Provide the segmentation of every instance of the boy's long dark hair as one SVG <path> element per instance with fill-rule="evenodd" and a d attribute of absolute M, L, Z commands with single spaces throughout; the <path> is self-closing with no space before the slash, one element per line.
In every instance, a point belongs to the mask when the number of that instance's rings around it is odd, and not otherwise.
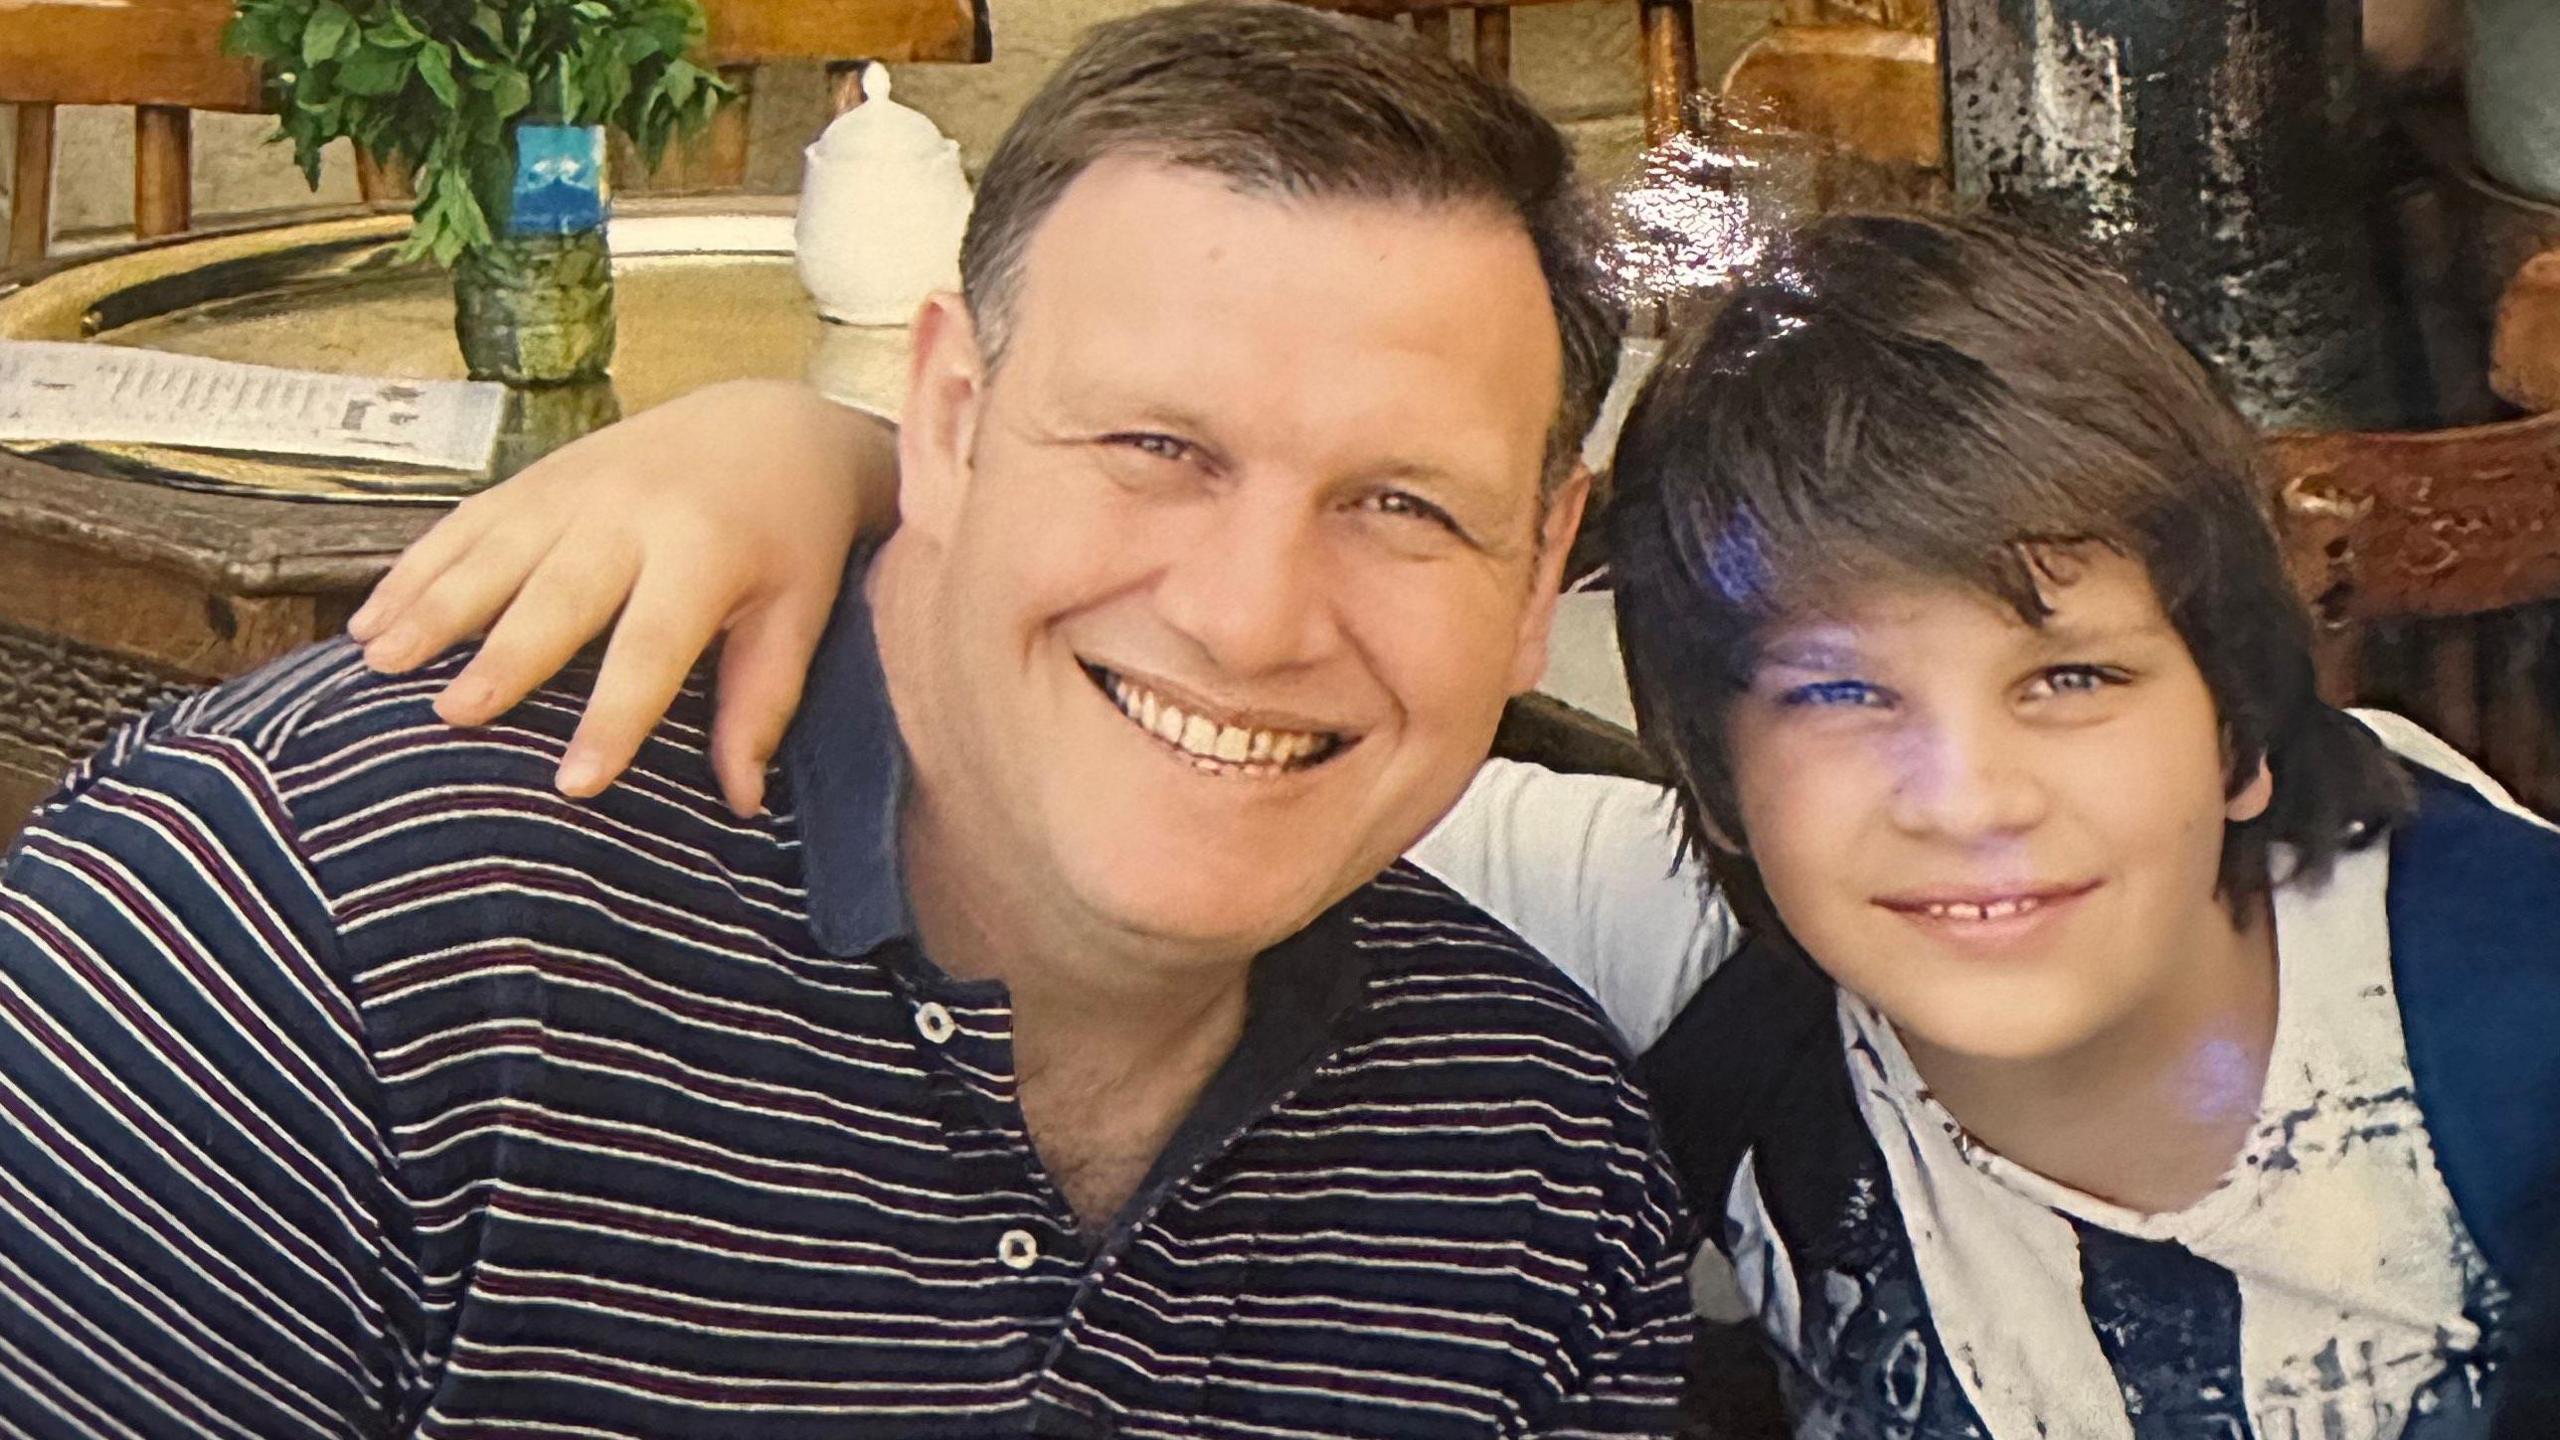
<path fill-rule="evenodd" d="M 2274 776 L 2274 800 L 2259 819 L 2227 827 L 2219 887 L 2236 916 L 2270 888 L 2269 843 L 2291 846 L 2298 876 L 2319 878 L 2341 851 L 2370 842 L 2408 807 L 2408 781 L 2372 733 L 2315 694 L 2309 618 L 2281 563 L 2254 434 L 2134 288 L 2095 263 L 1994 220 L 1846 214 L 1817 222 L 1769 258 L 1711 321 L 1676 342 L 1633 407 L 1617 448 L 1610 525 L 1612 583 L 1641 735 L 1676 780 L 1687 848 L 1700 855 L 1748 922 L 1774 921 L 1737 812 L 1725 723 L 1732 699 L 1748 684 L 1765 627 L 1861 581 L 1892 577 L 1963 583 L 1998 597 L 2031 624 L 2048 616 L 2038 557 L 2061 545 L 2100 544 L 2141 562 L 2217 705 L 2228 788 L 2236 793 L 2264 759 Z M 1745 849 L 1738 855 L 1706 842 L 1719 834 Z"/>

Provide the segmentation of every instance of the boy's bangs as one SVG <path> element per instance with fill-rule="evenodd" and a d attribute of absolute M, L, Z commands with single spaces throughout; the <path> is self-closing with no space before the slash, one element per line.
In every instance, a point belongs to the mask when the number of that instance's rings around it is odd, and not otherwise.
<path fill-rule="evenodd" d="M 2020 446 L 1980 427 L 1949 421 L 1912 432 L 1833 429 L 1818 460 L 1734 465 L 1718 475 L 1669 480 L 1655 495 L 1678 570 L 1700 602 L 1701 619 L 1716 613 L 1757 630 L 1773 622 L 1829 613 L 1859 592 L 1877 585 L 1955 585 L 1993 597 L 2031 626 L 2051 616 L 2051 587 L 2072 580 L 2075 555 L 2094 545 L 2148 563 L 2157 501 L 2137 465 L 2103 463 L 2112 456 L 2070 455 L 2088 470 L 2056 473 L 2029 462 Z M 2095 449 L 2084 437 L 2045 434 L 2034 447 L 2046 455 Z M 1772 447 L 1744 452 L 1773 457 L 1787 453 Z M 1733 659 L 1748 664 L 1748 644 Z"/>

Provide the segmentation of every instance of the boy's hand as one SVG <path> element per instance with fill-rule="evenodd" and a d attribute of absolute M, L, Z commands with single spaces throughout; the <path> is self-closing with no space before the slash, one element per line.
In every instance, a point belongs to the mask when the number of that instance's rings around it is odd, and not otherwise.
<path fill-rule="evenodd" d="M 765 768 L 796 707 L 806 666 L 825 627 L 856 532 L 884 530 L 894 515 L 894 432 L 789 381 L 743 381 L 705 388 L 579 439 L 492 490 L 466 500 L 404 554 L 347 626 L 374 669 L 399 674 L 484 628 L 487 640 L 437 699 L 437 713 L 453 725 L 484 724 L 519 700 L 610 624 L 613 630 L 592 696 L 558 774 L 569 795 L 594 795 L 623 770 L 668 707 L 690 667 L 724 628 L 729 636 L 718 667 L 712 761 L 725 798 L 743 816 L 761 807 Z"/>

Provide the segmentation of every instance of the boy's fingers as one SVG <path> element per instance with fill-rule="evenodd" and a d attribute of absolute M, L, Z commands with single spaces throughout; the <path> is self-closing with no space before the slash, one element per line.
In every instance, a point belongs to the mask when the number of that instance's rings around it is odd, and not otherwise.
<path fill-rule="evenodd" d="M 581 797 L 598 793 L 625 769 L 670 706 L 692 666 L 706 650 L 724 618 L 717 607 L 679 583 L 652 583 L 645 572 L 609 641 L 595 687 L 561 765 L 557 781 L 562 792 Z"/>
<path fill-rule="evenodd" d="M 484 532 L 483 513 L 466 502 L 449 513 L 405 549 L 346 623 L 349 636 L 360 643 L 374 639 L 403 613 L 415 598 L 476 544 Z"/>
<path fill-rule="evenodd" d="M 395 613 L 377 622 L 376 632 L 364 644 L 364 659 L 375 669 L 397 674 L 488 628 L 550 553 L 552 541 L 547 535 L 514 535 L 501 532 L 488 534 L 407 595 Z"/>
<path fill-rule="evenodd" d="M 474 656 L 439 695 L 435 708 L 444 720 L 455 725 L 479 725 L 505 711 L 559 671 L 585 644 L 604 631 L 630 590 L 633 572 L 628 562 L 610 552 L 554 549 L 515 592 Z"/>
<path fill-rule="evenodd" d="M 714 770 L 724 795 L 738 814 L 749 817 L 762 809 L 766 771 L 799 705 L 807 671 L 832 609 L 832 594 L 822 594 L 791 603 L 766 605 L 743 614 L 725 641 L 714 695 L 715 715 L 711 747 Z"/>

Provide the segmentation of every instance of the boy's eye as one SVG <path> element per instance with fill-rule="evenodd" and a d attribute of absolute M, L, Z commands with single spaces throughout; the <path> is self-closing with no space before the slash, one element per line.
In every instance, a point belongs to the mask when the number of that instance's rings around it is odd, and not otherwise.
<path fill-rule="evenodd" d="M 2038 673 L 2030 686 L 2031 693 L 2037 695 L 2068 695 L 2093 694 L 2125 683 L 2130 677 L 2124 672 L 2113 667 L 2089 664 L 2067 664 L 2048 667 Z"/>
<path fill-rule="evenodd" d="M 1781 706 L 1789 708 L 1880 708 L 1889 703 L 1889 697 L 1878 687 L 1858 680 L 1830 680 L 1794 687 L 1781 692 L 1777 700 Z"/>

